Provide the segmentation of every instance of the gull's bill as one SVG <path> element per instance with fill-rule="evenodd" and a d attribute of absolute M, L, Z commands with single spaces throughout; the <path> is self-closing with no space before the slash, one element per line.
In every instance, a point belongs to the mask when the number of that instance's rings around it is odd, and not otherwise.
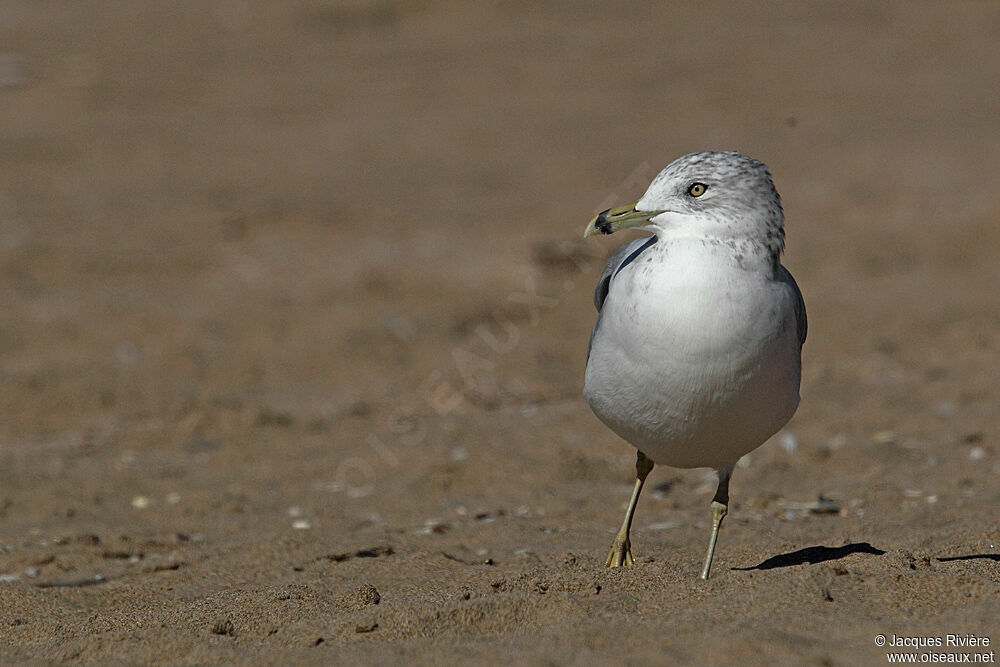
<path fill-rule="evenodd" d="M 587 226 L 584 233 L 584 238 L 599 233 L 607 235 L 623 229 L 641 227 L 649 223 L 650 219 L 665 211 L 642 211 L 636 210 L 636 203 L 629 204 L 605 210 L 593 218 Z"/>

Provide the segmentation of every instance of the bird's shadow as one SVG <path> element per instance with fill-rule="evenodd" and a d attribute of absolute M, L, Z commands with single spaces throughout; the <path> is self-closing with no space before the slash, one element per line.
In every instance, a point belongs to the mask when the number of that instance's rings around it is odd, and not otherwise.
<path fill-rule="evenodd" d="M 882 555 L 886 552 L 876 548 L 866 541 L 861 543 L 854 543 L 838 547 L 814 546 L 783 554 L 776 555 L 754 566 L 748 567 L 737 567 L 732 569 L 741 571 L 758 570 L 763 570 L 800 565 L 808 563 L 813 564 L 839 559 L 852 554 L 859 553 Z"/>
<path fill-rule="evenodd" d="M 1000 562 L 1000 554 L 990 554 L 982 553 L 980 554 L 971 554 L 954 556 L 938 557 L 935 559 L 941 562 L 955 561 L 974 560 L 978 559 L 989 560 Z"/>

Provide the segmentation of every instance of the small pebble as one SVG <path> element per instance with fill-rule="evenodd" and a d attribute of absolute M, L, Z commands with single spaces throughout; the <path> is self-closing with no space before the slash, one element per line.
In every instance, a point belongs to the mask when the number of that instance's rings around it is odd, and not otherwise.
<path fill-rule="evenodd" d="M 372 585 L 367 583 L 360 586 L 356 594 L 357 600 L 363 605 L 378 605 L 381 600 L 380 592 Z"/>
<path fill-rule="evenodd" d="M 845 434 L 838 434 L 826 440 L 826 445 L 830 450 L 835 450 L 840 448 L 847 443 L 848 439 Z"/>
<path fill-rule="evenodd" d="M 931 494 L 926 497 L 926 502 L 929 504 L 933 504 L 937 503 L 939 497 L 935 494 Z"/>
<path fill-rule="evenodd" d="M 293 518 L 297 518 L 302 516 L 302 511 L 300 507 L 296 506 L 291 506 L 287 511 L 288 515 Z"/>
<path fill-rule="evenodd" d="M 979 461 L 985 458 L 986 452 L 984 448 L 980 446 L 976 446 L 969 450 L 969 459 L 972 461 Z"/>
<path fill-rule="evenodd" d="M 876 444 L 890 444 L 896 441 L 896 434 L 890 430 L 881 430 L 873 434 L 872 439 Z"/>
<path fill-rule="evenodd" d="M 680 524 L 677 522 L 665 521 L 667 522 L 663 522 L 653 523 L 648 525 L 644 527 L 644 530 L 650 531 L 669 530 L 678 527 Z"/>
<path fill-rule="evenodd" d="M 297 519 L 291 523 L 292 529 L 301 530 L 309 530 L 312 526 L 311 521 L 304 519 Z"/>
<path fill-rule="evenodd" d="M 839 504 L 835 500 L 820 495 L 815 503 L 809 507 L 809 511 L 814 514 L 840 514 L 842 510 Z"/>
<path fill-rule="evenodd" d="M 448 531 L 450 527 L 439 519 L 433 518 L 426 520 L 422 528 L 416 530 L 414 534 L 422 534 L 443 533 Z"/>
<path fill-rule="evenodd" d="M 229 619 L 217 619 L 213 625 L 211 632 L 216 635 L 235 637 L 235 630 L 234 623 Z"/>
<path fill-rule="evenodd" d="M 957 407 L 955 403 L 948 401 L 942 401 L 935 404 L 932 409 L 937 414 L 941 416 L 948 417 L 954 416 L 957 411 Z"/>
<path fill-rule="evenodd" d="M 148 508 L 150 505 L 150 500 L 148 497 L 139 495 L 132 498 L 131 502 L 131 506 L 136 509 L 141 510 Z"/>
<path fill-rule="evenodd" d="M 779 443 L 786 452 L 793 455 L 798 449 L 798 441 L 796 436 L 792 432 L 784 431 L 779 436 Z"/>
<path fill-rule="evenodd" d="M 172 492 L 168 493 L 165 499 L 168 504 L 177 504 L 182 500 L 182 495 L 178 492 Z"/>

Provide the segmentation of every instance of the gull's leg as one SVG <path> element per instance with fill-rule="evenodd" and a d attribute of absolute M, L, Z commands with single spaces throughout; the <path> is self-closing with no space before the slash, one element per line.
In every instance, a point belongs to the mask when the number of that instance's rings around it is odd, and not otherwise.
<path fill-rule="evenodd" d="M 719 482 L 716 494 L 711 505 L 713 520 L 711 537 L 703 569 L 701 575 L 701 579 L 707 579 L 709 576 L 720 526 L 728 511 L 729 494 L 728 489 L 732 468 L 718 470 Z"/>
<path fill-rule="evenodd" d="M 636 462 L 636 480 L 623 524 L 616 537 L 606 561 L 606 567 L 617 567 L 634 564 L 634 560 L 631 554 L 629 534 L 633 516 L 642 487 L 647 476 L 654 466 L 653 462 L 645 456 L 644 452 L 638 451 Z"/>

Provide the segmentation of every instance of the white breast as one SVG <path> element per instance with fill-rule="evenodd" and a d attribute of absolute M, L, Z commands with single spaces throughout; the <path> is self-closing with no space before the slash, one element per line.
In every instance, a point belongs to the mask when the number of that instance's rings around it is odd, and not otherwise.
<path fill-rule="evenodd" d="M 741 266 L 731 248 L 691 239 L 681 244 L 655 244 L 614 278 L 602 312 L 587 368 L 584 394 L 595 413 L 607 425 L 657 463 L 679 467 L 732 465 L 744 454 L 760 445 L 788 421 L 799 403 L 800 356 L 794 316 L 794 295 L 787 285 L 775 281 L 763 270 L 755 271 Z"/>

